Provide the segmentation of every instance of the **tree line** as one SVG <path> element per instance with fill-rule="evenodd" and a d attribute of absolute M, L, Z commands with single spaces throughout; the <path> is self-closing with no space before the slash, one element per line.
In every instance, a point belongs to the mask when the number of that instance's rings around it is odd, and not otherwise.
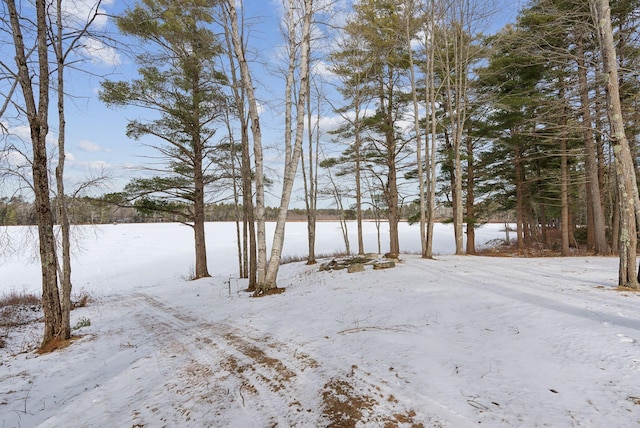
<path fill-rule="evenodd" d="M 173 214 L 159 211 L 142 209 L 134 207 L 121 207 L 104 201 L 103 198 L 89 197 L 80 197 L 69 200 L 66 204 L 70 221 L 74 225 L 91 225 L 137 223 L 180 222 L 183 217 Z M 33 226 L 37 224 L 34 204 L 19 196 L 15 196 L 11 198 L 4 197 L 0 198 L 0 226 Z M 232 203 L 220 203 L 216 204 L 205 204 L 205 222 L 234 222 L 242 217 L 243 206 Z M 355 208 L 316 208 L 316 216 L 319 221 L 352 221 L 356 219 Z M 303 208 L 291 208 L 288 214 L 287 221 L 307 221 L 307 210 Z M 369 221 L 379 221 L 384 220 L 384 214 L 371 208 L 362 210 L 362 219 Z M 401 219 L 409 221 L 416 216 L 418 210 L 416 204 L 401 207 Z M 277 219 L 278 207 L 265 206 L 265 220 L 271 222 Z M 448 221 L 451 216 L 451 210 L 443 205 L 437 212 L 439 221 Z M 489 220 L 493 222 L 503 222 L 507 219 L 496 217 Z M 58 224 L 59 220 L 54 213 L 54 222 Z"/>
<path fill-rule="evenodd" d="M 532 0 L 520 12 L 516 22 L 489 36 L 483 34 L 485 19 L 490 12 L 491 2 L 465 1 L 369 1 L 356 2 L 352 17 L 347 20 L 338 48 L 331 53 L 332 69 L 340 79 L 339 88 L 347 104 L 339 110 L 346 121 L 335 133 L 347 145 L 341 154 L 324 162 L 347 178 L 358 199 L 368 190 L 362 182 L 375 181 L 388 208 L 391 253 L 399 249 L 394 227 L 399 217 L 395 209 L 408 184 L 418 188 L 423 257 L 431 257 L 432 209 L 441 197 L 452 206 L 457 254 L 474 253 L 474 227 L 491 211 L 515 211 L 517 249 L 521 250 L 550 242 L 549 224 L 556 224 L 561 234 L 561 254 L 570 255 L 578 233 L 585 229 L 588 248 L 597 255 L 621 254 L 620 284 L 636 287 L 635 261 L 638 202 L 637 182 L 638 104 L 638 1 L 612 1 Z M 463 233 L 467 234 L 467 246 L 463 247 Z"/>
<path fill-rule="evenodd" d="M 69 229 L 73 222 L 99 222 L 115 213 L 182 222 L 194 229 L 195 279 L 209 276 L 204 223 L 219 213 L 236 221 L 241 276 L 249 278 L 249 288 L 258 297 L 276 288 L 287 218 L 302 213 L 308 225 L 309 263 L 315 263 L 315 225 L 323 212 L 316 207 L 322 198 L 332 200 L 344 224 L 351 215 L 358 228 L 357 253 L 365 253 L 361 225 L 368 215 L 388 221 L 390 256 L 399 254 L 398 222 L 407 216 L 419 224 L 423 258 L 432 258 L 433 232 L 439 206 L 447 205 L 454 228 L 457 254 L 475 253 L 474 228 L 493 216 L 506 214 L 516 225 L 516 246 L 520 250 L 549 241 L 549 225 L 554 223 L 561 232 L 561 254 L 570 256 L 577 229 L 586 230 L 587 247 L 596 254 L 620 254 L 619 285 L 637 288 L 636 267 L 637 226 L 640 212 L 637 183 L 638 97 L 638 0 L 532 0 L 520 12 L 516 22 L 491 35 L 486 34 L 493 3 L 476 0 L 376 0 L 342 1 L 283 0 L 279 18 L 282 41 L 277 58 L 270 58 L 281 84 L 281 181 L 270 176 L 263 143 L 264 101 L 256 91 L 261 71 L 253 58 L 250 22 L 238 0 L 140 0 L 113 18 L 120 35 L 112 44 L 125 45 L 138 70 L 130 80 L 102 80 L 98 98 L 110 107 L 148 112 L 127 123 L 126 135 L 149 146 L 156 155 L 144 174 L 131 180 L 122 191 L 106 194 L 97 201 L 83 196 L 83 191 L 102 179 L 97 177 L 69 192 L 64 186 L 65 138 L 68 69 L 82 70 L 81 46 L 101 36 L 93 31 L 95 19 L 104 15 L 99 2 L 81 17 L 71 14 L 63 0 L 33 0 L 33 5 L 2 0 L 3 43 L 15 50 L 14 63 L 2 63 L 1 89 L 5 97 L 0 118 L 11 117 L 29 127 L 28 145 L 2 125 L 5 146 L 0 155 L 4 179 L 15 178 L 34 194 L 32 220 L 38 227 L 43 275 L 44 343 L 70 336 L 69 319 L 71 276 Z M 3 222 L 17 222 L 21 201 L 4 198 Z M 300 213 L 289 210 L 295 187 L 302 188 L 305 209 Z M 58 134 L 53 159 L 46 141 L 54 112 Z M 268 255 L 265 221 L 277 222 Z M 322 119 L 339 116 L 339 126 L 327 130 Z M 275 210 L 265 206 L 266 191 L 278 198 Z M 62 245 L 55 244 L 54 225 L 60 224 Z"/>

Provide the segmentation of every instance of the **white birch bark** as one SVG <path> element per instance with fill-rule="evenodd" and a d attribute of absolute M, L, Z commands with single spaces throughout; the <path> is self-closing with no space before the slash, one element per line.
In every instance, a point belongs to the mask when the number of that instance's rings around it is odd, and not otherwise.
<path fill-rule="evenodd" d="M 241 77 L 247 97 L 253 142 L 255 170 L 256 202 L 255 209 L 255 217 L 257 233 L 257 285 L 264 283 L 266 275 L 266 256 L 267 252 L 266 243 L 265 218 L 264 189 L 264 176 L 263 155 L 261 138 L 260 117 L 251 74 L 249 69 L 244 50 L 243 41 L 240 34 L 236 6 L 236 0 L 227 0 L 225 7 L 229 22 L 231 26 L 231 34 L 235 56 L 240 67 Z"/>
<path fill-rule="evenodd" d="M 302 146 L 304 135 L 304 110 L 308 93 L 308 87 L 310 56 L 310 40 L 313 0 L 304 0 L 302 7 L 303 19 L 301 37 L 299 67 L 299 90 L 296 105 L 296 116 L 295 137 L 292 151 L 286 150 L 292 155 L 286 159 L 285 171 L 278 215 L 272 245 L 272 249 L 267 268 L 265 281 L 258 284 L 258 293 L 263 293 L 269 289 L 277 287 L 276 281 L 280 263 L 284 239 L 286 219 L 295 177 L 302 150 Z M 300 5 L 294 0 L 288 0 L 289 11 Z M 296 36 L 290 37 L 290 49 L 295 50 Z M 287 93 L 291 93 L 289 85 L 294 83 L 287 81 Z M 288 15 L 289 19 L 295 19 L 295 15 L 290 12 Z M 296 58 L 290 55 L 289 60 L 295 62 Z M 289 98 L 285 100 L 287 104 L 294 102 Z M 289 26 L 295 26 L 295 22 L 289 22 Z M 291 115 L 291 110 L 287 108 L 287 112 Z M 289 133 L 289 129 L 285 129 L 285 133 Z M 290 29 L 290 35 L 294 31 Z"/>

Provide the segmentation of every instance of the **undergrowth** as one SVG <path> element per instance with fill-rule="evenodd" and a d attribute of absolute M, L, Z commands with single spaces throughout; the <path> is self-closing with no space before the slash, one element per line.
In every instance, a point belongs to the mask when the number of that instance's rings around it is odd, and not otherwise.
<path fill-rule="evenodd" d="M 27 328 L 31 329 L 30 325 L 44 321 L 40 296 L 33 293 L 11 290 L 0 295 L 0 348 L 6 348 L 10 346 L 9 342 L 13 343 L 15 339 L 10 339 L 15 335 Z M 92 300 L 91 295 L 85 290 L 81 289 L 78 293 L 74 294 L 71 299 L 71 306 L 72 310 L 78 308 L 88 306 Z M 73 328 L 74 330 L 91 325 L 89 319 L 85 318 L 81 318 Z"/>

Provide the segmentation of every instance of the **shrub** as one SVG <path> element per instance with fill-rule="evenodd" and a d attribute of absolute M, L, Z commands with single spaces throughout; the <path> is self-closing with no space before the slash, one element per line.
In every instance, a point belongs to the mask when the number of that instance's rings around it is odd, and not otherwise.
<path fill-rule="evenodd" d="M 0 326 L 9 327 L 27 324 L 39 318 L 41 314 L 41 301 L 39 297 L 33 294 L 22 292 L 11 291 L 0 296 Z"/>
<path fill-rule="evenodd" d="M 81 328 L 90 326 L 91 324 L 91 320 L 85 317 L 83 317 L 78 320 L 78 321 L 72 328 L 73 330 L 77 330 Z"/>
<path fill-rule="evenodd" d="M 82 289 L 80 292 L 72 297 L 72 309 L 83 307 L 86 307 L 92 300 L 90 295 L 86 290 Z"/>
<path fill-rule="evenodd" d="M 41 301 L 39 297 L 34 294 L 25 292 L 19 293 L 13 290 L 0 296 L 0 308 L 11 306 L 36 306 L 40 305 Z"/>

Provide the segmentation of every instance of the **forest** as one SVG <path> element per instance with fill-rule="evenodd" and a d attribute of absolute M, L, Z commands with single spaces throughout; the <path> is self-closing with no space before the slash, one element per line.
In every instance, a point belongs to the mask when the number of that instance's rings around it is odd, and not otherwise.
<path fill-rule="evenodd" d="M 125 213 L 124 222 L 152 218 L 187 223 L 193 230 L 196 278 L 209 277 L 204 224 L 217 213 L 242 225 L 243 274 L 258 297 L 275 288 L 283 247 L 285 225 L 293 202 L 305 207 L 294 213 L 308 222 L 308 263 L 315 263 L 315 226 L 330 205 L 340 220 L 355 220 L 358 228 L 357 253 L 363 254 L 362 222 L 371 217 L 389 222 L 389 256 L 399 256 L 398 222 L 407 219 L 419 224 L 423 258 L 432 258 L 433 225 L 442 219 L 453 223 L 457 254 L 475 254 L 474 228 L 493 218 L 514 223 L 517 251 L 551 244 L 551 236 L 559 236 L 560 255 L 570 256 L 580 240 L 591 254 L 620 256 L 619 285 L 637 289 L 636 253 L 640 203 L 637 180 L 640 122 L 639 40 L 640 2 L 632 0 L 531 0 L 521 9 L 515 22 L 492 31 L 501 4 L 476 0 L 365 0 L 353 1 L 283 0 L 278 10 L 281 41 L 278 58 L 257 59 L 251 12 L 236 0 L 140 0 L 113 15 L 105 11 L 106 2 L 89 3 L 80 13 L 64 0 L 2 1 L 2 43 L 13 51 L 1 61 L 0 90 L 4 97 L 0 112 L 2 126 L 0 219 L 4 225 L 29 223 L 38 225 L 45 314 L 44 344 L 56 337 L 70 337 L 69 315 L 71 286 L 70 229 L 73 224 L 105 222 L 104 213 Z M 72 78 L 89 64 L 87 45 L 99 42 L 125 54 L 137 69 L 123 81 L 100 75 L 99 100 L 111 108 L 137 112 L 122 131 L 151 150 L 145 170 L 115 191 L 101 191 L 107 173 L 73 184 L 65 180 L 65 126 L 74 119 L 67 108 L 74 100 Z M 260 91 L 261 60 L 272 63 L 272 78 L 279 79 L 277 111 L 281 120 L 276 173 L 266 134 L 268 101 Z M 276 222 L 273 241 L 267 253 L 265 221 Z M 108 18 L 111 27 L 97 25 Z"/>

